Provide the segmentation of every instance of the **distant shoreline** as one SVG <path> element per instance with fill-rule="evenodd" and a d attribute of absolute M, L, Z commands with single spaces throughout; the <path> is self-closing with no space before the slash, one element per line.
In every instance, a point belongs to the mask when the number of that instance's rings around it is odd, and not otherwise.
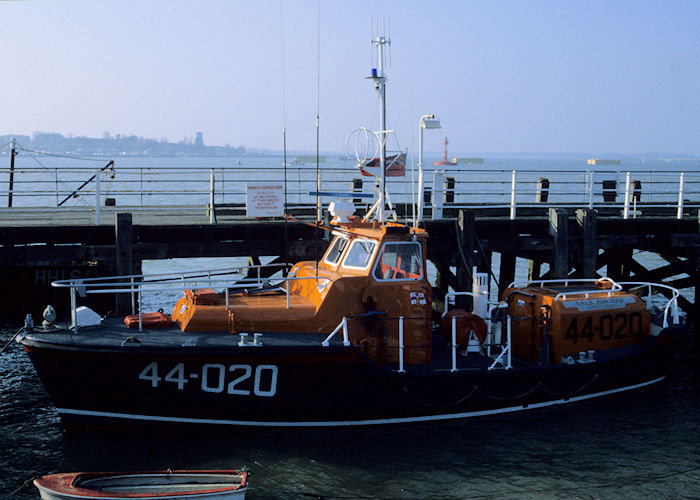
<path fill-rule="evenodd" d="M 47 154 L 100 159 L 137 158 L 165 158 L 169 157 L 208 158 L 273 157 L 282 156 L 285 152 L 239 146 L 209 146 L 204 144 L 201 132 L 193 139 L 186 138 L 179 142 L 170 142 L 164 139 L 158 140 L 134 136 L 112 135 L 105 133 L 102 138 L 76 137 L 66 137 L 58 133 L 44 133 L 36 132 L 31 136 L 16 134 L 0 135 L 0 156 L 9 156 L 9 143 L 14 138 L 17 148 Z M 587 160 L 592 158 L 613 160 L 700 162 L 700 154 L 692 153 L 671 153 L 653 152 L 639 153 L 599 152 L 589 153 L 577 152 L 569 153 L 540 151 L 507 153 L 470 151 L 456 156 L 464 156 L 497 159 Z M 289 150 L 286 154 L 291 162 L 296 156 L 316 156 L 316 150 Z M 335 151 L 320 151 L 319 156 L 345 158 L 345 154 Z M 437 157 L 442 155 L 442 151 L 425 151 L 425 157 Z"/>

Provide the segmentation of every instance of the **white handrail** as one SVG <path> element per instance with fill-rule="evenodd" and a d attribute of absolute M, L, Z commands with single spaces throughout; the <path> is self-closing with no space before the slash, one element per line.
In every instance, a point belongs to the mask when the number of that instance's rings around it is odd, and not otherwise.
<path fill-rule="evenodd" d="M 506 347 L 502 349 L 501 353 L 495 358 L 493 362 L 488 368 L 489 371 L 493 371 L 498 363 L 501 363 L 505 369 L 512 369 L 512 356 L 511 352 L 512 338 L 512 329 L 511 318 L 509 314 L 507 317 L 507 340 Z M 502 359 L 506 356 L 506 363 L 504 366 Z"/>
<path fill-rule="evenodd" d="M 403 321 L 404 317 L 400 315 L 399 320 L 399 373 L 405 373 L 404 364 L 404 326 Z"/>
<path fill-rule="evenodd" d="M 603 277 L 599 278 L 570 278 L 554 279 L 534 280 L 530 280 L 523 282 L 513 281 L 508 286 L 509 288 L 518 287 L 516 288 L 526 287 L 532 285 L 539 285 L 540 287 L 544 287 L 544 285 L 551 285 L 560 284 L 560 286 L 568 286 L 571 284 L 582 284 L 589 283 L 593 284 L 604 281 L 610 283 L 614 288 L 617 284 L 619 290 L 620 289 L 619 285 L 615 281 L 608 277 Z"/>
<path fill-rule="evenodd" d="M 663 323 L 663 328 L 667 328 L 669 326 L 668 319 L 669 310 L 671 310 L 673 317 L 673 324 L 680 324 L 680 316 L 678 306 L 678 300 L 680 293 L 676 288 L 662 283 L 642 282 L 619 282 L 620 285 L 624 285 L 628 287 L 647 287 L 648 292 L 647 297 L 647 308 L 651 308 L 651 299 L 653 288 L 663 288 L 672 292 L 672 297 L 667 302 L 664 308 Z"/>
<path fill-rule="evenodd" d="M 507 324 L 507 334 L 506 345 L 498 344 L 494 344 L 491 338 L 492 320 L 491 315 L 493 308 L 489 308 L 489 318 L 481 318 L 487 322 L 489 341 L 485 344 L 487 348 L 487 356 L 491 357 L 491 347 L 501 347 L 501 351 L 490 366 L 488 370 L 493 370 L 498 363 L 502 364 L 506 370 L 512 367 L 511 360 L 511 319 L 508 315 Z M 457 364 L 457 342 L 456 335 L 457 329 L 456 324 L 457 316 L 451 317 L 451 367 L 450 371 L 454 372 L 458 371 Z M 441 317 L 444 318 L 449 310 L 449 299 L 458 296 L 468 296 L 475 297 L 475 294 L 471 292 L 453 292 L 445 293 L 444 305 L 445 309 Z M 506 307 L 503 303 L 489 303 L 491 306 Z M 505 364 L 501 361 L 506 357 Z"/>
<path fill-rule="evenodd" d="M 679 186 L 678 203 L 677 218 L 681 220 L 683 215 L 684 195 L 685 177 L 685 173 L 681 171 L 680 178 Z"/>
<path fill-rule="evenodd" d="M 243 267 L 225 268 L 210 270 L 192 271 L 188 273 L 167 273 L 148 275 L 126 275 L 105 277 L 59 280 L 52 282 L 52 286 L 62 288 L 69 288 L 71 300 L 71 312 L 72 328 L 77 331 L 76 317 L 77 303 L 77 295 L 83 297 L 89 294 L 114 294 L 127 293 L 131 294 L 131 302 L 132 314 L 139 313 L 139 326 L 141 330 L 142 318 L 142 294 L 158 292 L 202 288 L 202 287 L 221 286 L 225 292 L 225 306 L 228 311 L 230 305 L 229 292 L 249 289 L 251 285 L 260 287 L 275 281 L 276 287 L 270 287 L 270 291 L 283 291 L 286 296 L 286 307 L 290 309 L 290 282 L 305 280 L 322 280 L 331 281 L 331 278 L 324 276 L 310 276 L 300 277 L 296 276 L 261 278 L 261 269 L 267 267 L 285 267 L 282 264 Z M 241 274 L 247 269 L 257 269 L 257 278 L 239 278 L 232 284 L 233 277 L 220 279 L 213 276 Z M 140 305 L 136 312 L 136 301 Z"/>
<path fill-rule="evenodd" d="M 514 220 L 516 216 L 516 170 L 512 170 L 511 187 L 510 211 L 510 220 Z"/>
<path fill-rule="evenodd" d="M 547 285 L 552 286 L 562 286 L 567 287 L 572 285 L 585 285 L 587 284 L 596 285 L 601 282 L 606 282 L 611 284 L 611 289 L 573 291 L 562 292 L 557 294 L 554 299 L 555 301 L 564 300 L 571 296 L 578 296 L 582 295 L 587 298 L 592 294 L 606 294 L 610 296 L 615 292 L 622 290 L 622 286 L 611 279 L 607 277 L 592 279 L 594 278 L 573 279 L 534 280 L 525 282 L 524 284 L 513 281 L 508 288 L 517 288 L 526 287 L 534 285 L 543 288 Z"/>
<path fill-rule="evenodd" d="M 444 311 L 441 317 L 443 317 L 447 314 L 449 307 L 449 299 L 458 296 L 468 296 L 475 297 L 474 293 L 472 292 L 456 292 L 452 291 L 454 292 L 449 292 L 445 294 L 444 305 Z"/>
<path fill-rule="evenodd" d="M 451 319 L 451 326 L 452 338 L 451 345 L 452 367 L 451 372 L 457 372 L 456 359 L 456 342 L 457 344 L 456 335 L 456 321 L 457 317 L 453 316 Z"/>
<path fill-rule="evenodd" d="M 347 318 L 344 316 L 340 323 L 328 336 L 322 343 L 322 346 L 327 347 L 330 345 L 330 340 L 334 337 L 336 333 L 342 329 L 343 333 L 343 346 L 349 346 L 350 344 L 348 334 L 347 322 Z"/>

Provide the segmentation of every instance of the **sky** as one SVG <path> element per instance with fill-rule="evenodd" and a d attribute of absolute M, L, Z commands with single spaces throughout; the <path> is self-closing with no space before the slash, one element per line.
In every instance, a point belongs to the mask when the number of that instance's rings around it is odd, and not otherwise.
<path fill-rule="evenodd" d="M 700 155 L 700 1 L 411 1 L 85 0 L 43 0 L 39 1 L 0 1 L 0 47 L 0 135 L 45 132 L 101 137 L 105 132 L 179 141 L 201 130 L 206 144 L 282 150 L 284 129 L 289 150 L 315 150 L 318 113 L 320 150 L 342 152 L 348 134 L 359 127 L 378 129 L 379 102 L 371 81 L 364 79 L 371 73 L 372 18 L 391 39 L 391 64 L 386 68 L 388 123 L 402 147 L 417 150 L 419 117 L 424 114 L 436 114 L 443 129 L 424 131 L 425 151 L 441 151 L 443 137 L 449 137 L 449 156 L 488 152 L 508 154 L 546 152 L 563 153 Z"/>

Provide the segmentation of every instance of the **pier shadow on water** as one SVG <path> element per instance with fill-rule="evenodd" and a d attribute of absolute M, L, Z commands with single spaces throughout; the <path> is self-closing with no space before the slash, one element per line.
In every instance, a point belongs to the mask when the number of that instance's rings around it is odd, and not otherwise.
<path fill-rule="evenodd" d="M 16 345 L 0 357 L 0 449 L 0 497 L 14 499 L 39 498 L 29 479 L 46 473 L 74 471 L 249 468 L 252 474 L 247 498 L 437 498 L 697 498 L 700 494 L 700 378 L 697 358 L 683 353 L 665 382 L 637 392 L 560 407 L 478 419 L 401 426 L 328 429 L 216 429 L 189 431 L 173 428 L 136 427 L 66 432 L 24 352 Z M 0 337 L 6 343 L 12 332 L 3 331 Z"/>

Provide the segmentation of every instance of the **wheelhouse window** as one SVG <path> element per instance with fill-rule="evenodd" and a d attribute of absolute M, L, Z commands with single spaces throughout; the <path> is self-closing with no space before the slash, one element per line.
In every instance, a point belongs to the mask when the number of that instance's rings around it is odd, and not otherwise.
<path fill-rule="evenodd" d="M 364 269 L 368 267 L 371 261 L 371 258 L 378 243 L 372 240 L 358 238 L 353 240 L 347 252 L 347 255 L 343 263 L 343 267 L 349 268 Z"/>
<path fill-rule="evenodd" d="M 423 278 L 423 264 L 421 247 L 419 243 L 415 242 L 396 242 L 394 243 L 386 243 L 383 247 L 374 270 L 374 275 L 376 279 L 381 281 L 390 280 L 418 280 Z"/>
<path fill-rule="evenodd" d="M 324 259 L 324 262 L 329 264 L 334 265 L 338 263 L 348 243 L 348 239 L 345 237 L 340 235 L 336 235 L 329 248 Z"/>

